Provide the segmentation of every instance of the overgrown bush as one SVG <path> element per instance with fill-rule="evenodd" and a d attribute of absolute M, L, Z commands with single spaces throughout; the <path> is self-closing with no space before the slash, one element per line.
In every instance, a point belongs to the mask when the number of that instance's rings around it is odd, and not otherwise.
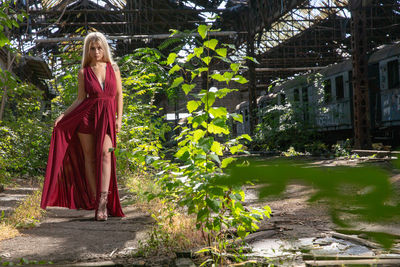
<path fill-rule="evenodd" d="M 164 122 L 164 118 L 160 115 L 162 111 L 155 106 L 156 97 L 162 94 L 166 90 L 169 78 L 167 72 L 160 64 L 163 60 L 162 55 L 157 49 L 142 48 L 136 50 L 133 54 L 127 55 L 120 60 L 120 67 L 122 76 L 124 99 L 124 109 L 122 129 L 118 136 L 119 140 L 118 148 L 116 152 L 118 163 L 118 170 L 121 175 L 126 174 L 139 172 L 146 172 L 148 167 L 151 162 L 157 159 L 162 158 L 164 154 L 162 142 L 166 141 L 165 135 L 171 130 L 169 125 Z"/>
<path fill-rule="evenodd" d="M 257 125 L 255 133 L 255 143 L 264 150 L 275 150 L 284 151 L 291 147 L 292 147 L 297 151 L 305 151 L 305 146 L 312 143 L 318 136 L 318 134 L 312 122 L 304 119 L 304 114 L 309 112 L 307 108 L 295 103 L 287 103 L 284 105 L 273 105 L 265 108 L 259 111 L 261 119 L 260 123 Z"/>
<path fill-rule="evenodd" d="M 47 160 L 48 147 L 50 140 L 51 130 L 49 127 L 49 116 L 44 112 L 43 107 L 42 96 L 43 92 L 33 86 L 20 82 L 16 82 L 8 89 L 8 99 L 0 132 L 0 153 L 1 157 L 0 164 L 3 168 L 3 173 L 6 171 L 20 174 L 37 175 L 43 174 Z"/>

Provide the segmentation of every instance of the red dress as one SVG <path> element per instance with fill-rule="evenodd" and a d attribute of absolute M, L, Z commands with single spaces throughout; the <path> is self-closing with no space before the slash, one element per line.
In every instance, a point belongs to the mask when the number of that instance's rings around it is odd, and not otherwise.
<path fill-rule="evenodd" d="M 107 63 L 104 91 L 90 66 L 84 67 L 84 87 L 88 97 L 78 106 L 59 121 L 57 125 L 53 130 L 49 153 L 47 166 L 42 195 L 41 208 L 45 209 L 48 206 L 53 206 L 66 207 L 72 209 L 97 209 L 100 196 L 100 189 L 102 173 L 102 147 L 106 133 L 110 136 L 113 146 L 116 147 L 115 115 L 116 113 L 116 78 L 112 65 Z M 84 156 L 77 133 L 80 126 L 85 123 L 85 118 L 93 118 L 92 129 L 95 140 L 96 170 L 96 176 L 97 192 L 96 201 L 91 200 L 89 184 L 85 176 L 85 171 Z M 123 217 L 124 215 L 121 208 L 117 186 L 116 173 L 116 163 L 114 151 L 111 154 L 111 177 L 110 182 L 107 208 L 111 216 Z"/>

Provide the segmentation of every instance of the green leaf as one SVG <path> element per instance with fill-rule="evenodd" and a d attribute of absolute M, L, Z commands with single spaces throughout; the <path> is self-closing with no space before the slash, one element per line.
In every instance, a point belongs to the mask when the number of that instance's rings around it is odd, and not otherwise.
<path fill-rule="evenodd" d="M 208 252 L 212 249 L 208 248 L 204 248 L 206 249 L 202 249 L 195 252 L 196 254 L 205 253 L 203 252 Z M 209 262 L 209 261 L 208 259 L 205 263 Z M 211 258 L 210 260 L 212 260 Z"/>
<path fill-rule="evenodd" d="M 214 199 L 206 198 L 206 202 L 207 206 L 213 210 L 214 212 L 218 212 L 220 209 L 220 202 L 218 200 Z"/>
<path fill-rule="evenodd" d="M 175 60 L 177 56 L 177 54 L 175 53 L 170 53 L 167 59 L 167 65 L 169 65 L 175 62 Z"/>
<path fill-rule="evenodd" d="M 182 88 L 186 95 L 194 88 L 196 87 L 196 84 L 184 84 L 183 83 Z"/>
<path fill-rule="evenodd" d="M 223 75 L 225 78 L 226 83 L 228 84 L 230 82 L 234 75 L 234 73 L 230 72 L 225 72 Z"/>
<path fill-rule="evenodd" d="M 206 72 L 210 69 L 207 67 L 202 67 L 195 70 L 199 72 L 199 73 L 204 72 Z"/>
<path fill-rule="evenodd" d="M 229 134 L 229 130 L 223 127 L 215 125 L 216 124 L 210 123 L 208 126 L 208 132 L 214 134 L 219 134 L 223 133 L 225 134 Z"/>
<path fill-rule="evenodd" d="M 7 19 L 8 19 L 8 17 L 6 13 L 4 13 L 1 9 L 0 11 L 0 18 Z"/>
<path fill-rule="evenodd" d="M 198 32 L 202 38 L 203 39 L 205 39 L 207 35 L 209 28 L 209 26 L 205 25 L 199 25 L 198 30 Z"/>
<path fill-rule="evenodd" d="M 192 117 L 193 118 L 191 122 L 192 122 L 192 127 L 195 128 L 196 128 L 200 125 L 207 120 L 207 116 L 208 115 L 204 114 L 203 115 Z"/>
<path fill-rule="evenodd" d="M 0 47 L 2 47 L 6 45 L 6 44 L 10 44 L 9 39 L 5 36 L 3 32 L 0 32 Z"/>
<path fill-rule="evenodd" d="M 231 44 L 229 44 L 223 43 L 222 46 L 227 47 L 233 50 L 237 50 L 236 49 L 235 45 Z"/>
<path fill-rule="evenodd" d="M 24 17 L 22 14 L 17 14 L 17 18 L 21 23 L 23 21 Z"/>
<path fill-rule="evenodd" d="M 210 159 L 211 159 L 219 164 L 221 164 L 221 162 L 219 158 L 219 156 L 214 153 L 211 153 L 208 155 Z"/>
<path fill-rule="evenodd" d="M 245 139 L 249 141 L 252 141 L 252 138 L 247 134 L 243 134 L 239 136 L 238 139 Z"/>
<path fill-rule="evenodd" d="M 237 235 L 242 239 L 243 239 L 249 234 L 244 227 L 240 225 L 237 229 Z"/>
<path fill-rule="evenodd" d="M 216 53 L 222 57 L 226 57 L 227 55 L 227 49 L 225 48 L 219 48 L 221 49 L 217 49 L 216 52 Z"/>
<path fill-rule="evenodd" d="M 170 69 L 168 73 L 170 74 L 168 75 L 171 75 L 177 71 L 178 71 L 182 68 L 180 66 L 176 64 L 177 65 L 175 65 Z"/>
<path fill-rule="evenodd" d="M 217 217 L 215 217 L 213 223 L 213 229 L 216 231 L 220 231 L 221 229 L 221 219 Z"/>
<path fill-rule="evenodd" d="M 211 77 L 211 78 L 220 82 L 226 81 L 226 78 L 222 75 L 219 73 L 214 73 L 216 74 L 212 74 Z"/>
<path fill-rule="evenodd" d="M 239 144 L 240 145 L 230 147 L 230 150 L 231 154 L 235 154 L 242 151 L 243 145 Z"/>
<path fill-rule="evenodd" d="M 171 37 L 175 35 L 180 33 L 179 30 L 173 29 L 168 30 L 171 32 L 170 37 Z"/>
<path fill-rule="evenodd" d="M 247 59 L 257 64 L 260 64 L 255 58 L 247 56 L 245 56 L 244 59 Z"/>
<path fill-rule="evenodd" d="M 13 26 L 17 28 L 19 28 L 19 25 L 17 21 L 13 20 L 11 21 Z"/>
<path fill-rule="evenodd" d="M 206 108 L 206 112 L 207 111 L 211 108 L 214 103 L 216 98 L 215 97 L 215 93 L 213 92 L 209 92 L 205 93 L 201 99 L 201 102 L 205 104 Z"/>
<path fill-rule="evenodd" d="M 209 189 L 208 191 L 210 195 L 219 196 L 219 197 L 224 196 L 225 196 L 225 192 L 224 191 L 221 187 L 216 187 L 214 186 L 210 188 Z"/>
<path fill-rule="evenodd" d="M 193 142 L 197 142 L 202 138 L 203 138 L 206 133 L 204 130 L 201 130 L 199 129 L 193 132 Z"/>
<path fill-rule="evenodd" d="M 204 150 L 202 154 L 197 154 L 194 159 L 197 160 L 205 161 L 207 157 L 206 156 L 205 151 L 204 153 Z"/>
<path fill-rule="evenodd" d="M 212 145 L 214 141 L 214 138 L 212 137 L 206 137 L 208 138 L 204 138 L 200 140 L 199 141 L 199 146 L 203 151 L 207 153 L 209 152 Z"/>
<path fill-rule="evenodd" d="M 174 88 L 178 86 L 182 83 L 183 83 L 184 79 L 183 77 L 178 77 L 175 79 L 174 80 L 170 88 Z"/>
<path fill-rule="evenodd" d="M 191 78 L 192 80 L 198 76 L 200 74 L 194 71 L 191 71 Z"/>
<path fill-rule="evenodd" d="M 20 261 L 21 264 L 29 264 L 29 260 L 25 258 L 21 258 Z"/>
<path fill-rule="evenodd" d="M 202 53 L 203 53 L 204 49 L 203 47 L 197 47 L 195 48 L 194 49 L 194 55 L 199 58 L 200 58 Z"/>
<path fill-rule="evenodd" d="M 203 58 L 202 57 L 202 61 L 206 63 L 207 67 L 209 65 L 212 59 L 213 58 L 208 56 Z"/>
<path fill-rule="evenodd" d="M 218 141 L 214 141 L 211 147 L 211 151 L 216 153 L 217 155 L 222 156 L 223 154 L 223 148 L 219 142 Z"/>
<path fill-rule="evenodd" d="M 214 39 L 210 39 L 212 40 L 205 41 L 203 45 L 205 46 L 203 47 L 206 47 L 212 50 L 215 50 L 216 45 L 217 47 L 218 41 L 219 40 Z"/>
<path fill-rule="evenodd" d="M 191 113 L 196 110 L 197 110 L 198 106 L 199 108 L 201 104 L 201 102 L 199 101 L 192 100 L 188 102 L 187 105 L 188 112 Z"/>
<path fill-rule="evenodd" d="M 215 118 L 220 118 L 218 117 L 226 118 L 227 114 L 227 111 L 225 107 L 212 107 L 208 112 Z"/>
<path fill-rule="evenodd" d="M 200 210 L 197 215 L 197 221 L 200 222 L 204 222 L 207 217 L 208 217 L 209 213 L 210 213 L 208 208 L 204 208 Z"/>
<path fill-rule="evenodd" d="M 235 113 L 231 113 L 230 116 L 231 118 L 232 116 L 233 120 L 237 121 L 241 123 L 243 123 L 243 116 L 240 114 Z"/>
<path fill-rule="evenodd" d="M 184 161 L 188 159 L 190 155 L 188 151 L 188 147 L 182 147 L 182 148 L 178 150 L 175 154 L 175 157 L 180 159 Z"/>
<path fill-rule="evenodd" d="M 216 93 L 216 95 L 218 98 L 222 98 L 226 96 L 229 93 L 235 91 L 239 91 L 236 89 L 222 88 L 224 89 L 219 89 Z"/>
<path fill-rule="evenodd" d="M 244 84 L 248 82 L 248 80 L 242 76 L 240 75 L 236 75 L 234 79 L 232 79 L 236 82 L 241 83 L 239 84 Z"/>
<path fill-rule="evenodd" d="M 231 67 L 232 71 L 236 72 L 239 71 L 240 66 L 241 65 L 237 63 L 234 63 L 230 64 L 230 69 Z"/>
<path fill-rule="evenodd" d="M 231 163 L 237 159 L 230 157 L 228 158 L 223 159 L 221 164 L 221 168 L 225 168 Z"/>
<path fill-rule="evenodd" d="M 185 59 L 186 62 L 189 62 L 194 56 L 195 58 L 195 54 L 192 53 L 188 55 Z"/>

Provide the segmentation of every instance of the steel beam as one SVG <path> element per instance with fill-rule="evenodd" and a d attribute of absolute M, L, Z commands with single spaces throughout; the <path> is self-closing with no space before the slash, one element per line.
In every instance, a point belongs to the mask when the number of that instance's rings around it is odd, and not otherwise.
<path fill-rule="evenodd" d="M 366 37 L 367 36 L 366 29 L 366 8 L 362 0 L 352 0 L 349 2 L 352 16 L 351 21 L 351 38 L 353 74 L 352 80 L 353 84 L 353 109 L 354 113 L 353 117 L 354 133 L 354 145 L 355 149 L 367 149 L 371 147 L 370 126 L 369 96 L 368 93 L 368 73 L 367 50 L 368 49 Z"/>

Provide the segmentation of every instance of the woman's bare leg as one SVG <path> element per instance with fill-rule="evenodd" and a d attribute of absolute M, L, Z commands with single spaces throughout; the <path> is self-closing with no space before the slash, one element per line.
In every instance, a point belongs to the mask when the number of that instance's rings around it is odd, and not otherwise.
<path fill-rule="evenodd" d="M 89 186 L 91 192 L 90 193 L 93 199 L 96 199 L 96 180 L 95 176 L 96 164 L 95 150 L 94 143 L 94 136 L 91 134 L 78 133 L 78 135 L 84 155 L 85 167 L 85 173 Z"/>
<path fill-rule="evenodd" d="M 113 147 L 111 139 L 109 135 L 105 135 L 104 144 L 103 142 L 102 161 L 102 173 L 101 192 L 107 192 L 109 191 L 109 187 L 111 176 L 111 154 L 110 149 L 114 148 Z"/>
<path fill-rule="evenodd" d="M 106 134 L 104 141 L 102 151 L 102 169 L 101 186 L 100 190 L 101 190 L 96 219 L 97 220 L 103 221 L 107 220 L 108 215 L 107 208 L 107 204 L 111 174 L 111 154 L 110 149 L 112 148 L 112 144 L 110 136 Z"/>

